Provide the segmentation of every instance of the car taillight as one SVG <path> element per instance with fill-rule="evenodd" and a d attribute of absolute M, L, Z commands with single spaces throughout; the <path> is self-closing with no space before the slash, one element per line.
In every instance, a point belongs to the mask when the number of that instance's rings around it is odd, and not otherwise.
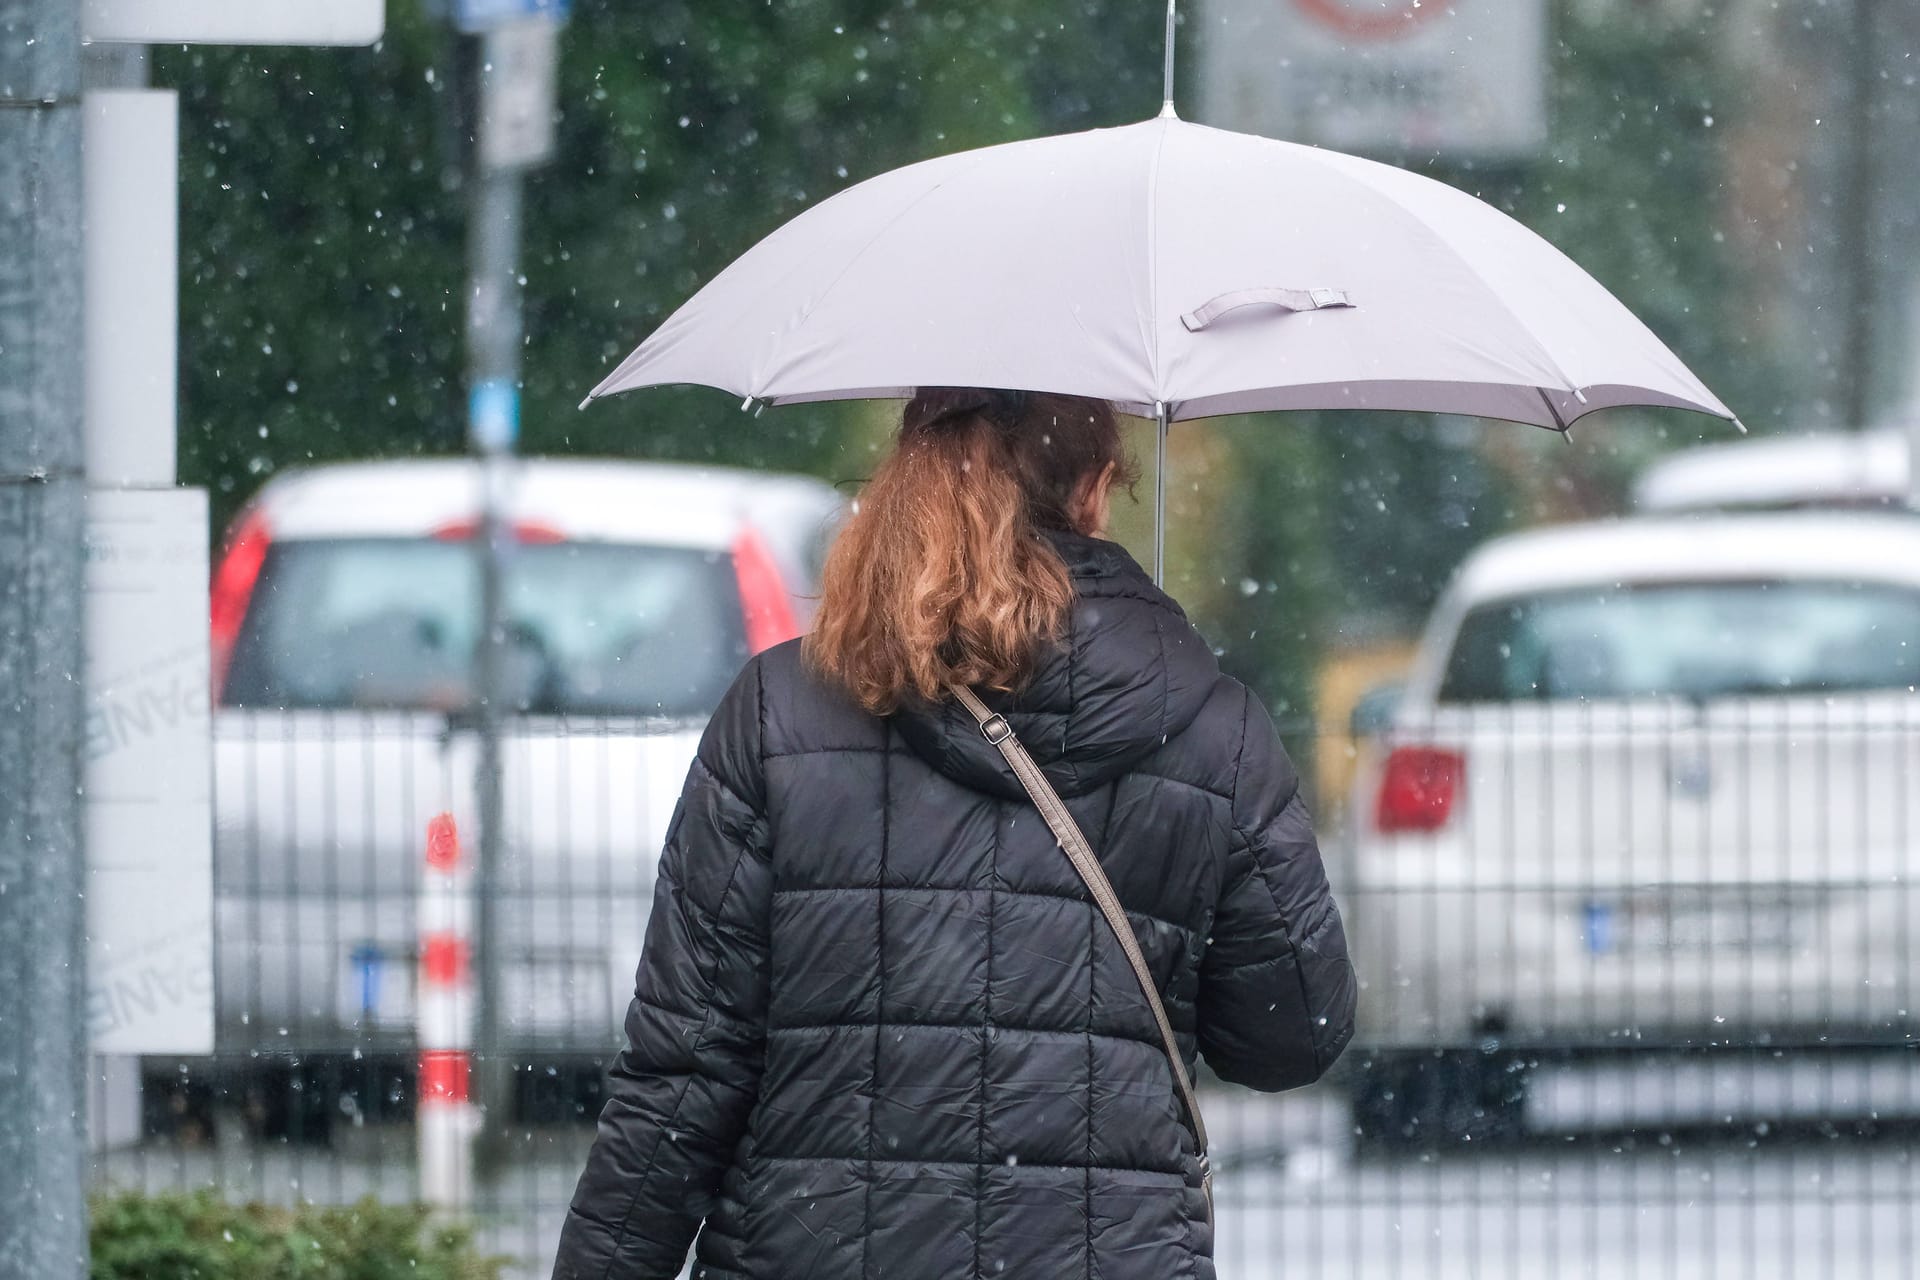
<path fill-rule="evenodd" d="M 244 516 L 231 532 L 210 587 L 210 677 L 213 702 L 219 702 L 235 646 L 272 538 L 263 514 L 256 510 Z"/>
<path fill-rule="evenodd" d="M 731 548 L 749 652 L 757 653 L 799 635 L 800 631 L 790 597 L 778 568 L 764 542 L 752 528 L 744 528 L 737 536 Z"/>
<path fill-rule="evenodd" d="M 514 541 L 521 545 L 552 545 L 567 541 L 564 534 L 551 526 L 531 521 L 520 521 L 512 525 L 509 531 Z M 477 518 L 446 523 L 435 529 L 432 536 L 440 541 L 469 541 L 479 535 L 481 524 Z"/>
<path fill-rule="evenodd" d="M 1465 759 L 1457 752 L 1433 747 L 1405 746 L 1394 749 L 1386 760 L 1378 798 L 1375 823 L 1381 832 L 1426 832 L 1440 829 L 1449 822 L 1457 795 L 1464 783 Z"/>

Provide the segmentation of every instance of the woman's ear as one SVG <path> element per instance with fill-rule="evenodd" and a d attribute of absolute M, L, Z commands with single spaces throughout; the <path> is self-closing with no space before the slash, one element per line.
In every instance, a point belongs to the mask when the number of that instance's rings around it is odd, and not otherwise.
<path fill-rule="evenodd" d="M 1110 514 L 1110 497 L 1118 472 L 1115 464 L 1109 461 L 1100 471 L 1086 475 L 1075 488 L 1070 516 L 1076 530 L 1085 536 L 1104 537 Z"/>

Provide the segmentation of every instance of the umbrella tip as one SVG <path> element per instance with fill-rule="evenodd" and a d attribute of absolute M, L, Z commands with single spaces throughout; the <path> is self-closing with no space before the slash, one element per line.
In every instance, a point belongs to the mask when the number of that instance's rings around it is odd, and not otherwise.
<path fill-rule="evenodd" d="M 594 393 L 590 393 L 577 405 L 577 411 L 585 409 L 594 401 L 595 397 Z"/>
<path fill-rule="evenodd" d="M 1749 434 L 1748 429 L 1738 416 L 1733 416 L 1731 420 L 1733 425 L 1741 435 L 1745 435 Z"/>

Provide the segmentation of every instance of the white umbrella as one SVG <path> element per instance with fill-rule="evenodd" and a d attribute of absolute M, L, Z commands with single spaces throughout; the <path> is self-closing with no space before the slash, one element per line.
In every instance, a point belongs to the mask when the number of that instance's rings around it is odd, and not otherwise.
<path fill-rule="evenodd" d="M 707 384 L 767 404 L 909 396 L 917 386 L 981 386 L 1101 397 L 1162 424 L 1174 421 L 1248 411 L 1339 408 L 1432 411 L 1520 421 L 1563 431 L 1589 412 L 1624 405 L 1663 406 L 1734 416 L 1622 303 L 1558 250 L 1509 216 L 1449 186 L 1390 166 L 1330 151 L 1183 123 L 1169 106 L 1145 123 L 1002 145 L 931 159 L 863 181 L 797 216 L 740 257 L 666 320 L 587 399 L 654 384 Z M 1156 532 L 1164 515 L 1163 481 L 1156 484 Z"/>

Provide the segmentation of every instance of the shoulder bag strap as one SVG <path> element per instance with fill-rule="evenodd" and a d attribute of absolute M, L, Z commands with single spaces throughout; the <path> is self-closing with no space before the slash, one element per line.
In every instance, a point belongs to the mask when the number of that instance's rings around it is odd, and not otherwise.
<path fill-rule="evenodd" d="M 1159 992 L 1129 921 L 1099 861 L 1062 800 L 1020 742 L 1004 717 L 992 712 L 970 689 L 955 684 L 950 690 L 976 720 L 984 736 L 1001 752 L 1077 871 L 1122 948 L 1156 1020 L 1169 1066 L 1195 1141 L 1207 1204 L 1208 1222 L 1212 1220 L 1212 1189 L 1207 1135 L 1198 1104 Z"/>

